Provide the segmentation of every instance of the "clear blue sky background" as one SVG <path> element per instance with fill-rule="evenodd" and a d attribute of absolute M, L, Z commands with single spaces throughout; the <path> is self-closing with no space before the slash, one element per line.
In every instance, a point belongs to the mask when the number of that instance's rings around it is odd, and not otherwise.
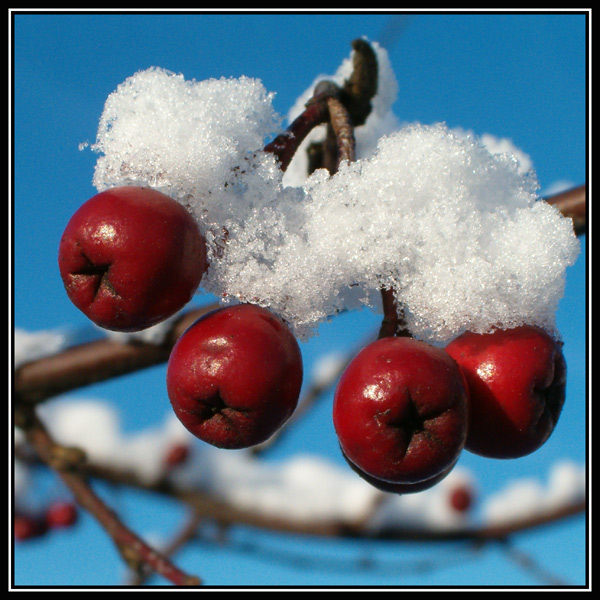
<path fill-rule="evenodd" d="M 138 70 L 156 65 L 182 74 L 188 79 L 246 75 L 262 79 L 267 89 L 276 92 L 275 107 L 283 115 L 318 74 L 332 74 L 349 54 L 351 40 L 364 35 L 387 47 L 401 89 L 394 110 L 402 121 L 437 122 L 509 138 L 532 158 L 543 190 L 560 180 L 580 185 L 587 180 L 587 22 L 585 14 L 425 14 L 107 14 L 13 14 L 13 157 L 14 325 L 32 331 L 66 327 L 89 333 L 89 325 L 66 297 L 56 264 L 58 241 L 71 214 L 96 191 L 91 184 L 96 155 L 78 150 L 80 142 L 93 142 L 104 101 L 117 85 Z M 241 529 L 232 532 L 232 544 L 217 546 L 199 543 L 177 556 L 182 567 L 201 576 L 208 585 L 383 585 L 434 586 L 538 585 L 543 582 L 507 559 L 498 546 L 489 545 L 476 552 L 464 546 L 341 542 L 281 536 Z M 564 458 L 583 464 L 586 457 L 586 247 L 583 239 L 581 258 L 567 273 L 567 290 L 557 315 L 569 368 L 568 398 L 561 420 L 550 442 L 537 453 L 520 461 L 488 461 L 465 453 L 460 462 L 477 475 L 482 495 L 499 490 L 514 477 L 544 477 L 552 463 Z M 118 585 L 123 582 L 121 562 L 105 533 L 86 515 L 76 529 L 14 548 L 14 583 L 21 585 Z M 582 516 L 514 539 L 516 546 L 534 557 L 543 568 L 572 586 L 586 583 L 586 523 Z M 166 411 L 163 366 L 133 376 L 87 388 L 70 396 L 102 398 L 119 406 L 124 428 L 131 431 L 162 422 Z M 181 524 L 184 515 L 179 507 L 144 495 L 99 488 L 135 531 L 156 531 L 166 537 Z M 329 397 L 285 438 L 269 458 L 281 459 L 300 451 L 317 454 L 342 465 L 331 423 Z M 379 316 L 366 312 L 339 317 L 303 346 L 307 373 L 319 356 L 333 349 L 350 349 L 378 324 Z"/>

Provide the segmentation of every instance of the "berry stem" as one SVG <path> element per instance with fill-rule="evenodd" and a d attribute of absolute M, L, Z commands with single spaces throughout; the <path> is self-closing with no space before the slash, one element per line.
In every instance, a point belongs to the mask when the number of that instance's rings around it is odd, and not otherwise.
<path fill-rule="evenodd" d="M 334 172 L 338 170 L 341 163 L 345 161 L 352 162 L 355 160 L 355 142 L 354 129 L 349 112 L 341 101 L 336 97 L 332 96 L 327 99 L 327 104 L 329 111 L 331 127 L 328 129 L 334 137 L 336 142 L 335 165 Z"/>
<path fill-rule="evenodd" d="M 331 81 L 324 80 L 318 83 L 302 114 L 297 117 L 287 129 L 264 148 L 266 152 L 271 152 L 278 157 L 282 171 L 286 170 L 299 146 L 309 133 L 318 125 L 327 124 L 327 134 L 324 142 L 312 144 L 308 150 L 309 156 L 309 174 L 319 167 L 327 168 L 332 175 L 336 171 L 341 161 L 353 161 L 355 148 L 354 127 L 364 124 L 372 109 L 371 100 L 376 94 L 378 82 L 378 68 L 376 55 L 370 44 L 362 39 L 357 39 L 352 42 L 353 51 L 353 72 L 341 88 Z"/>
<path fill-rule="evenodd" d="M 397 336 L 400 337 L 411 337 L 411 334 L 406 325 L 403 315 L 403 311 L 398 309 L 397 303 L 392 289 L 386 289 L 382 288 L 381 292 L 383 313 L 383 317 L 378 336 L 378 338 L 391 337 Z"/>
<path fill-rule="evenodd" d="M 286 170 L 299 146 L 313 128 L 326 122 L 329 116 L 327 104 L 323 98 L 315 100 L 313 97 L 313 101 L 308 103 L 305 109 L 290 125 L 285 132 L 279 135 L 263 149 L 267 152 L 271 152 L 278 158 L 282 171 Z"/>

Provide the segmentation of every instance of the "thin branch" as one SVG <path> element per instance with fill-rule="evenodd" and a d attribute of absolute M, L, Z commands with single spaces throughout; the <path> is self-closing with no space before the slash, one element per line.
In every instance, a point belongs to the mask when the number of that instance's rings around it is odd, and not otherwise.
<path fill-rule="evenodd" d="M 539 580 L 544 582 L 548 585 L 559 587 L 568 585 L 565 581 L 545 569 L 540 565 L 529 555 L 515 547 L 509 540 L 503 540 L 501 546 L 506 556 L 520 567 L 526 571 L 532 576 Z"/>
<path fill-rule="evenodd" d="M 376 53 L 368 42 L 359 38 L 352 41 L 353 52 L 353 70 L 351 76 L 344 82 L 342 99 L 349 112 L 354 127 L 363 125 L 372 111 L 371 101 L 377 93 L 379 73 Z"/>
<path fill-rule="evenodd" d="M 244 525 L 284 533 L 306 534 L 321 537 L 415 541 L 465 541 L 482 542 L 503 540 L 515 534 L 534 529 L 575 516 L 585 514 L 587 507 L 585 500 L 574 502 L 543 511 L 530 516 L 518 517 L 496 525 L 469 525 L 453 529 L 436 530 L 423 525 L 414 525 L 407 523 L 390 523 L 375 530 L 368 527 L 364 517 L 347 520 L 332 515 L 330 519 L 317 520 L 313 519 L 303 520 L 234 505 L 224 498 L 204 489 L 184 489 L 176 487 L 168 479 L 152 484 L 139 480 L 134 473 L 124 474 L 109 467 L 87 464 L 86 470 L 90 477 L 99 477 L 106 481 L 161 494 L 180 500 L 194 509 L 201 518 L 212 520 L 224 525 Z"/>
<path fill-rule="evenodd" d="M 354 128 L 348 110 L 340 100 L 336 97 L 332 96 L 327 99 L 327 104 L 329 111 L 331 127 L 336 141 L 336 160 L 335 171 L 337 171 L 341 162 L 353 162 L 355 159 L 355 143 Z"/>
<path fill-rule="evenodd" d="M 383 317 L 378 336 L 379 339 L 386 337 L 391 337 L 395 336 L 404 337 L 410 337 L 411 335 L 408 329 L 403 315 L 403 311 L 399 309 L 392 289 L 381 289 Z"/>
<path fill-rule="evenodd" d="M 554 206 L 565 216 L 572 219 L 575 233 L 579 236 L 587 233 L 588 224 L 587 223 L 587 190 L 585 185 L 582 185 L 545 198 L 545 201 Z"/>
<path fill-rule="evenodd" d="M 33 407 L 26 407 L 20 411 L 18 419 L 26 434 L 28 441 L 41 459 L 45 463 L 56 472 L 63 482 L 70 490 L 78 504 L 92 514 L 111 538 L 124 560 L 135 570 L 143 569 L 144 565 L 178 586 L 196 586 L 201 584 L 201 580 L 197 577 L 188 574 L 178 568 L 166 557 L 148 545 L 130 529 L 123 524 L 115 512 L 109 508 L 90 486 L 84 472 L 82 453 L 74 449 L 64 448 L 56 444 L 37 415 Z"/>
<path fill-rule="evenodd" d="M 198 528 L 202 520 L 196 512 L 192 511 L 181 530 L 177 533 L 171 541 L 163 550 L 163 555 L 169 558 L 173 556 L 190 541 L 196 537 Z M 146 564 L 141 568 L 134 572 L 129 584 L 133 586 L 141 586 L 152 574 L 151 570 Z"/>
<path fill-rule="evenodd" d="M 326 168 L 333 175 L 342 160 L 353 161 L 355 144 L 353 128 L 364 124 L 372 109 L 371 100 L 377 92 L 378 78 L 378 68 L 376 54 L 369 43 L 361 39 L 357 39 L 352 42 L 353 51 L 353 71 L 350 77 L 341 88 L 332 82 L 325 80 L 318 83 L 303 113 L 296 118 L 284 133 L 277 137 L 263 149 L 277 155 L 281 169 L 285 171 L 301 143 L 314 128 L 327 123 L 327 131 L 325 140 L 311 145 L 307 151 L 309 155 L 308 175 L 318 168 Z"/>
<path fill-rule="evenodd" d="M 324 97 L 315 97 L 307 104 L 305 109 L 290 125 L 285 132 L 276 137 L 272 142 L 265 146 L 264 151 L 273 153 L 277 157 L 282 171 L 286 170 L 299 146 L 309 133 L 317 126 L 327 122 L 329 115 L 327 104 Z"/>
<path fill-rule="evenodd" d="M 145 368 L 166 362 L 173 346 L 182 333 L 197 319 L 219 305 L 211 304 L 189 312 L 176 321 L 162 344 L 157 344 L 137 341 L 124 343 L 107 338 L 70 347 L 51 356 L 45 357 L 25 364 L 16 369 L 13 378 L 16 404 L 37 404 L 47 399 L 81 387 L 138 371 Z"/>

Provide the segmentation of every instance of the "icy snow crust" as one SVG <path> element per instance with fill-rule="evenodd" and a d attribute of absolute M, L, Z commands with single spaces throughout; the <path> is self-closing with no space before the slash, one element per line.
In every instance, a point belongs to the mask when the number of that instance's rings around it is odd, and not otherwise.
<path fill-rule="evenodd" d="M 282 128 L 283 119 L 272 109 L 272 97 L 258 80 L 249 78 L 191 81 L 158 67 L 138 72 L 121 84 L 107 99 L 94 148 L 99 154 L 93 181 L 98 190 L 130 184 L 151 186 L 175 198 L 190 210 L 208 241 L 210 265 L 201 288 L 227 302 L 253 302 L 270 308 L 287 321 L 300 339 L 312 334 L 320 323 L 339 312 L 368 306 L 379 309 L 381 288 L 392 288 L 414 337 L 441 344 L 467 329 L 482 332 L 496 326 L 507 328 L 529 323 L 554 331 L 556 307 L 563 294 L 565 271 L 574 261 L 580 248 L 570 220 L 539 199 L 537 178 L 519 151 L 511 151 L 511 145 L 449 128 L 443 123 L 400 125 L 391 109 L 398 88 L 385 51 L 374 44 L 380 63 L 379 89 L 367 124 L 356 129 L 357 161 L 345 165 L 331 178 L 323 169 L 306 178 L 303 146 L 284 175 L 272 155 L 261 150 Z M 341 83 L 351 72 L 351 55 L 330 79 Z M 288 117 L 292 119 L 312 92 L 310 87 Z M 323 133 L 315 130 L 311 140 Z"/>

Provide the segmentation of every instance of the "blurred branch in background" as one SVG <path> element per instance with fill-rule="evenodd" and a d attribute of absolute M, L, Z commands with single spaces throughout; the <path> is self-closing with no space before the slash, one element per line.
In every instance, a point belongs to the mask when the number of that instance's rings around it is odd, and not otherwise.
<path fill-rule="evenodd" d="M 578 236 L 586 234 L 588 229 L 587 214 L 587 189 L 585 185 L 582 185 L 551 196 L 545 199 L 548 203 L 556 207 L 563 215 L 572 219 L 575 232 Z"/>

